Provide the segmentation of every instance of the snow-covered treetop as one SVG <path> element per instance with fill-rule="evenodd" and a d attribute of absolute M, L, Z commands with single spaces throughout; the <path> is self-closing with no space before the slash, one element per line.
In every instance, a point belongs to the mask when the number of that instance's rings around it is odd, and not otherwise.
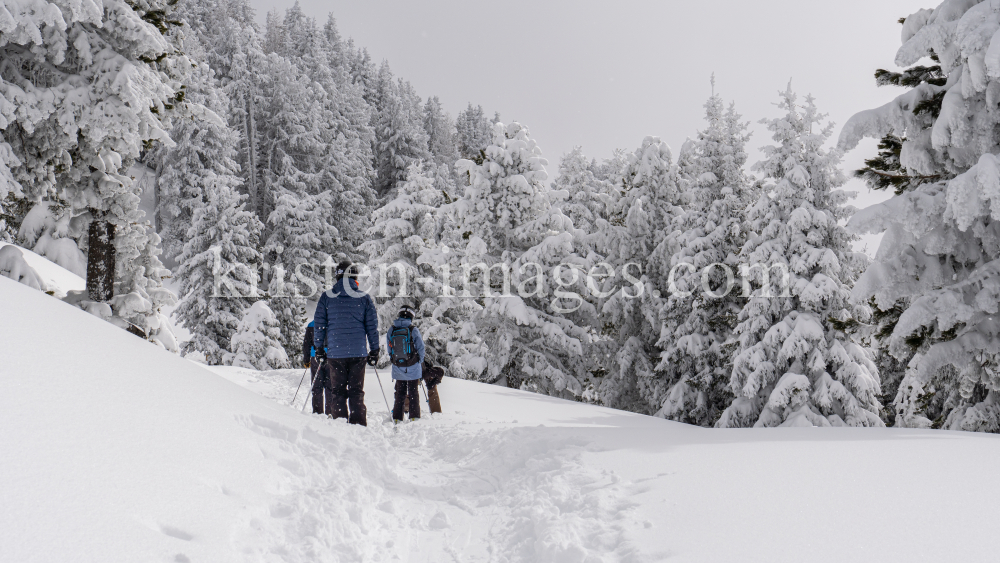
<path fill-rule="evenodd" d="M 844 208 L 843 204 L 851 194 L 838 190 L 847 181 L 839 166 L 842 153 L 837 149 L 828 152 L 823 146 L 832 134 L 834 125 L 830 123 L 821 128 L 821 122 L 827 115 L 818 113 L 813 96 L 807 96 L 803 105 L 799 106 L 789 83 L 777 106 L 786 113 L 782 117 L 761 120 L 772 134 L 774 141 L 779 144 L 766 146 L 761 149 L 765 156 L 764 160 L 753 165 L 752 170 L 762 173 L 766 178 L 772 179 L 771 189 L 775 190 L 775 202 L 789 210 L 805 202 L 828 213 L 836 220 L 844 219 L 854 210 L 850 208 Z"/>
<path fill-rule="evenodd" d="M 156 140 L 171 146 L 164 118 L 184 97 L 176 80 L 191 63 L 175 52 L 163 33 L 169 24 L 170 3 L 166 0 L 135 2 L 108 0 L 101 2 L 52 2 L 36 1 L 7 3 L 0 10 L 0 48 L 5 62 L 0 90 L 0 129 L 5 130 L 7 143 L 16 137 L 20 145 L 22 136 L 10 134 L 18 129 L 28 134 L 22 138 L 30 146 L 15 146 L 15 154 L 33 154 L 31 164 L 6 161 L 31 198 L 39 198 L 53 191 L 80 207 L 106 208 L 111 203 L 96 190 L 101 181 L 112 181 L 125 163 L 137 157 L 145 141 Z"/>
<path fill-rule="evenodd" d="M 513 249 L 521 243 L 523 227 L 542 215 L 550 206 L 547 189 L 544 183 L 548 176 L 543 166 L 548 164 L 534 140 L 530 136 L 527 128 L 516 122 L 507 125 L 494 123 L 492 142 L 485 150 L 485 158 L 481 166 L 466 158 L 457 162 L 456 167 L 460 173 L 467 173 L 470 179 L 464 197 L 455 203 L 460 215 L 464 217 L 466 227 L 494 248 L 504 250 Z"/>

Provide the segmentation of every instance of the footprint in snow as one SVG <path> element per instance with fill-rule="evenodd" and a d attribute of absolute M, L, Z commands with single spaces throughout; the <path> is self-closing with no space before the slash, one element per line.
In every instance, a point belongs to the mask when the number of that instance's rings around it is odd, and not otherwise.
<path fill-rule="evenodd" d="M 432 529 L 439 530 L 451 527 L 450 526 L 450 521 L 447 515 L 443 511 L 438 511 L 431 519 L 429 522 L 429 527 Z"/>
<path fill-rule="evenodd" d="M 161 533 L 171 537 L 185 541 L 191 541 L 194 537 L 193 535 L 177 528 L 170 526 L 161 524 L 160 529 Z"/>

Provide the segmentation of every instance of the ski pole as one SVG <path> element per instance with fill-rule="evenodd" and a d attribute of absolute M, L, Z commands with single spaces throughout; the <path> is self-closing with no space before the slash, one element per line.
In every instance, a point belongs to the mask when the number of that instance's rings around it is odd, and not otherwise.
<path fill-rule="evenodd" d="M 307 367 L 304 371 L 302 377 L 300 378 L 300 382 L 297 387 L 291 403 L 293 406 L 297 396 L 297 394 L 300 389 L 303 382 L 306 374 L 309 370 L 311 368 Z"/>
<path fill-rule="evenodd" d="M 312 393 L 313 388 L 315 385 L 315 378 L 313 378 L 308 392 L 307 393 L 302 409 L 302 411 L 304 414 L 306 405 L 309 403 L 309 399 Z M 322 377 L 322 370 L 325 364 L 325 360 L 320 362 L 317 368 L 316 377 Z"/>
<path fill-rule="evenodd" d="M 420 388 L 423 390 L 425 401 L 428 407 L 428 417 L 432 413 L 431 406 L 429 401 L 429 397 L 422 377 L 419 381 Z"/>
<path fill-rule="evenodd" d="M 310 387 L 309 391 L 306 396 L 305 399 L 301 412 L 305 412 L 306 405 L 308 405 L 310 396 L 312 395 L 312 388 Z"/>
<path fill-rule="evenodd" d="M 383 386 L 382 386 L 379 374 L 376 368 L 373 365 L 373 369 L 375 372 L 380 389 L 382 392 L 385 403 L 391 419 L 392 416 L 392 410 L 389 406 L 384 390 Z"/>

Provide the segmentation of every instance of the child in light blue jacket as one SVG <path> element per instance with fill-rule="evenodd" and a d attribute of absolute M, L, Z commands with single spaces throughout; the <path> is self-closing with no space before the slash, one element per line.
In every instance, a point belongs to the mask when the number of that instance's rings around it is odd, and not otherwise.
<path fill-rule="evenodd" d="M 395 382 L 394 404 L 392 416 L 394 421 L 401 421 L 403 417 L 404 404 L 409 397 L 409 419 L 416 419 L 420 418 L 419 393 L 419 382 L 422 376 L 422 365 L 426 351 L 418 327 L 413 326 L 414 310 L 408 306 L 403 306 L 386 337 L 386 343 L 392 365 L 392 377 Z"/>

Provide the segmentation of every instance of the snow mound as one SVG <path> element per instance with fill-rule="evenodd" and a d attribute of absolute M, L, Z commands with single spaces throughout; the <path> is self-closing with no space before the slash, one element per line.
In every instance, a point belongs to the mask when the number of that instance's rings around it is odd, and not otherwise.
<path fill-rule="evenodd" d="M 8 245 L 4 247 L 0 247 L 0 275 L 7 277 L 12 280 L 37 290 L 44 291 L 48 291 L 46 284 L 42 281 L 37 273 L 24 259 L 22 252 L 15 246 Z"/>
<path fill-rule="evenodd" d="M 367 429 L 301 412 L 308 378 L 290 406 L 304 371 L 210 368 L 182 359 L 71 306 L 0 277 L 0 536 L 0 561 L 162 562 L 547 561 L 824 561 L 992 560 L 1000 488 L 987 486 L 1000 459 L 1000 441 L 993 435 L 885 429 L 805 428 L 716 431 L 448 377 L 439 387 L 444 413 L 392 427 L 381 394 L 392 392 L 388 373 L 367 372 Z M 936 498 L 935 518 L 926 518 L 926 498 Z"/>
<path fill-rule="evenodd" d="M 87 285 L 83 278 L 28 249 L 18 246 L 0 242 L 0 253 L 4 252 L 4 248 L 8 247 L 19 250 L 24 262 L 35 272 L 48 291 L 52 291 L 59 297 L 63 297 L 70 291 L 84 291 Z"/>

